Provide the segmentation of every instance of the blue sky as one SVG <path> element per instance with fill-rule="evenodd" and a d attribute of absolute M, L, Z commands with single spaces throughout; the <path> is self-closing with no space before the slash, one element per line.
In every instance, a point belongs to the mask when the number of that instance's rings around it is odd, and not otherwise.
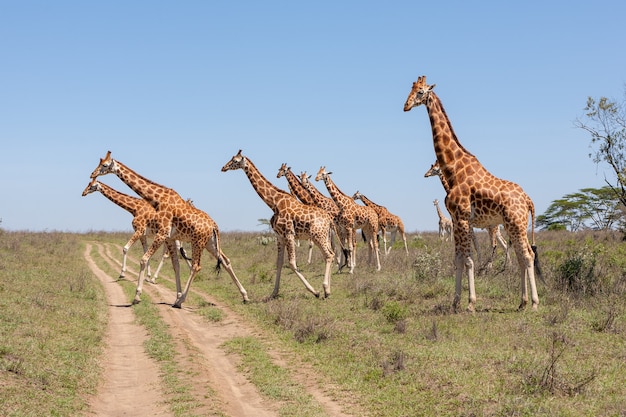
<path fill-rule="evenodd" d="M 590 137 L 572 123 L 582 113 L 588 96 L 622 99 L 626 80 L 626 33 L 623 24 L 625 1 L 515 2 L 417 2 L 319 1 L 315 2 L 161 1 L 0 1 L 0 136 L 3 157 L 0 166 L 0 227 L 10 230 L 54 231 L 131 230 L 131 215 L 96 193 L 82 197 L 89 175 L 106 151 L 144 176 L 178 191 L 215 219 L 223 231 L 262 229 L 257 220 L 272 216 L 241 171 L 221 173 L 220 169 L 240 148 L 275 185 L 287 190 L 286 180 L 275 176 L 284 161 L 297 174 L 304 170 L 313 175 L 324 164 L 341 190 L 351 195 L 358 190 L 402 218 L 408 231 L 437 230 L 437 216 L 432 201 L 445 197 L 438 179 L 422 177 L 435 159 L 429 122 L 424 106 L 404 114 L 402 107 L 414 80 L 425 74 L 441 99 L 460 140 L 494 175 L 519 183 L 534 200 L 538 215 L 554 200 L 585 187 L 602 187 L 609 168 L 595 165 L 589 157 Z M 116 176 L 104 176 L 102 181 L 122 192 L 133 194 Z"/>

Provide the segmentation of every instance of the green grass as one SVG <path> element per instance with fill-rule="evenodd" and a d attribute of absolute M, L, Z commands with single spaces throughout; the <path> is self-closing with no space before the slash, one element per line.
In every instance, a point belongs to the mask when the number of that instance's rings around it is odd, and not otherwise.
<path fill-rule="evenodd" d="M 261 341 L 251 337 L 239 337 L 231 340 L 224 345 L 228 352 L 241 356 L 240 370 L 247 373 L 248 378 L 262 394 L 280 404 L 279 413 L 280 417 L 296 417 L 305 416 L 309 417 L 326 416 L 321 408 L 299 383 L 295 382 L 289 370 L 273 363 Z"/>
<path fill-rule="evenodd" d="M 80 236 L 57 233 L 7 233 L 0 231 L 0 408 L 2 416 L 58 416 L 75 415 L 86 407 L 84 395 L 94 393 L 99 375 L 98 358 L 102 351 L 102 340 L 106 324 L 106 304 L 103 290 L 91 274 L 83 260 Z"/>
<path fill-rule="evenodd" d="M 240 358 L 240 368 L 265 397 L 282 404 L 280 415 L 298 415 L 297 410 L 309 410 L 307 415 L 324 415 L 323 410 L 289 374 L 301 361 L 318 373 L 319 384 L 349 412 L 365 416 L 461 415 L 530 416 L 626 415 L 626 245 L 618 235 L 603 233 L 540 232 L 536 236 L 546 284 L 539 284 L 540 310 L 516 311 L 520 299 L 517 266 L 500 272 L 503 255 L 499 254 L 493 271 L 476 277 L 477 313 L 450 313 L 454 287 L 452 243 L 439 241 L 435 233 L 409 235 L 410 254 L 407 258 L 399 244 L 383 260 L 380 273 L 368 267 L 362 245 L 354 275 L 332 273 L 332 296 L 322 301 L 309 294 L 291 270 L 284 268 L 279 299 L 263 302 L 273 289 L 276 249 L 274 244 L 260 245 L 255 233 L 222 233 L 222 246 L 252 301 L 244 305 L 228 274 L 214 274 L 215 260 L 205 251 L 202 269 L 191 290 L 211 295 L 263 331 L 263 337 L 235 338 L 223 347 Z M 0 408 L 4 415 L 72 415 L 85 408 L 84 395 L 93 392 L 98 375 L 97 358 L 100 353 L 106 310 L 102 291 L 82 261 L 82 240 L 125 244 L 126 234 L 101 234 L 79 235 L 5 232 L 0 235 L 0 367 Z M 187 397 L 181 375 L 171 371 L 179 362 L 169 331 L 147 301 L 133 308 L 142 324 L 150 330 L 153 355 L 159 358 L 164 375 L 173 375 L 168 389 L 179 415 L 190 415 L 200 399 Z M 306 265 L 306 244 L 297 250 L 300 270 L 316 289 L 321 289 L 323 266 L 319 250 L 315 249 L 312 265 Z M 208 321 L 222 321 L 224 312 L 192 293 L 186 302 Z M 271 352 L 287 352 L 288 367 L 273 363 Z M 120 271 L 97 259 L 101 267 L 114 277 Z M 129 302 L 134 294 L 134 282 L 124 282 Z M 486 233 L 477 233 L 486 250 Z M 467 303 L 467 288 L 463 288 L 462 307 Z M 130 252 L 138 259 L 139 245 Z M 171 275 L 171 265 L 162 272 Z M 173 286 L 163 279 L 160 285 Z"/>

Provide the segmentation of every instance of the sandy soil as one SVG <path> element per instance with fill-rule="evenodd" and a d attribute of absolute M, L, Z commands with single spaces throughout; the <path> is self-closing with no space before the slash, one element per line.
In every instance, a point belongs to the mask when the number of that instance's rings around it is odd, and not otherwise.
<path fill-rule="evenodd" d="M 194 415 L 210 415 L 221 414 L 234 417 L 252 416 L 256 417 L 277 416 L 278 405 L 262 397 L 245 376 L 237 371 L 237 356 L 226 354 L 220 345 L 233 337 L 252 336 L 265 340 L 264 335 L 231 310 L 205 294 L 200 294 L 204 299 L 223 311 L 225 319 L 217 323 L 211 323 L 194 313 L 192 308 L 184 303 L 182 309 L 171 309 L 175 294 L 162 286 L 146 284 L 144 289 L 158 306 L 160 315 L 169 326 L 177 345 L 185 372 L 189 375 L 194 397 L 203 404 L 202 408 L 193 410 Z M 171 415 L 165 402 L 167 398 L 160 385 L 158 366 L 144 353 L 145 330 L 136 324 L 129 301 L 114 277 L 108 275 L 98 268 L 90 257 L 91 245 L 87 246 L 85 254 L 86 261 L 105 287 L 109 304 L 109 328 L 107 334 L 106 351 L 102 358 L 103 380 L 97 396 L 90 401 L 90 414 L 100 416 L 146 415 L 151 416 Z M 349 417 L 342 409 L 341 405 L 329 397 L 316 383 L 318 379 L 311 368 L 298 364 L 297 371 L 292 372 L 297 382 L 305 388 L 330 416 Z M 108 248 L 96 243 L 98 254 L 117 269 L 120 264 L 121 247 Z M 278 365 L 287 367 L 296 360 L 290 353 L 276 350 L 269 353 Z M 129 269 L 129 279 L 135 278 L 137 272 Z M 159 280 L 172 279 L 161 274 Z"/>

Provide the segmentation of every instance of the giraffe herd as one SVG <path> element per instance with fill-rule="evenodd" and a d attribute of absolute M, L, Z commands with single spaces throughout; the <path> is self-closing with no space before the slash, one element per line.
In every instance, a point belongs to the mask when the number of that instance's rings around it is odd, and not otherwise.
<path fill-rule="evenodd" d="M 305 170 L 297 177 L 285 163 L 280 167 L 276 178 L 286 177 L 289 193 L 274 185 L 262 174 L 250 159 L 239 150 L 222 168 L 222 172 L 241 169 L 258 195 L 273 212 L 270 224 L 277 236 L 276 274 L 273 291 L 267 299 L 278 297 L 285 251 L 289 267 L 309 292 L 319 298 L 331 296 L 331 266 L 336 263 L 339 273 L 345 266 L 352 275 L 356 266 L 356 236 L 359 228 L 368 249 L 368 264 L 377 271 L 381 270 L 379 238 L 383 240 L 383 255 L 388 255 L 394 245 L 398 232 L 403 240 L 405 253 L 409 253 L 403 221 L 385 207 L 374 202 L 358 191 L 351 197 L 339 189 L 324 166 L 319 169 L 314 181 L 323 183 L 330 197 L 319 191 Z M 439 234 L 442 240 L 452 237 L 454 242 L 455 290 L 453 309 L 459 311 L 463 274 L 467 272 L 469 293 L 468 311 L 475 311 L 476 295 L 474 285 L 475 265 L 470 253 L 473 242 L 480 263 L 480 256 L 473 228 L 487 228 L 492 243 L 491 264 L 498 242 L 505 251 L 507 263 L 509 258 L 508 247 L 500 232 L 500 224 L 504 227 L 518 260 L 521 285 L 521 302 L 518 309 L 523 309 L 529 301 L 528 284 L 533 311 L 537 309 L 539 302 L 534 274 L 539 273 L 534 238 L 535 215 L 533 202 L 518 184 L 493 176 L 459 141 L 440 100 L 433 90 L 435 85 L 427 85 L 425 75 L 414 82 L 404 106 L 405 113 L 420 105 L 425 105 L 431 125 L 436 161 L 424 176 L 439 176 L 446 194 L 445 205 L 452 219 L 446 217 L 435 198 L 434 202 L 439 219 Z M 83 192 L 83 196 L 97 191 L 132 214 L 134 233 L 124 247 L 120 279 L 125 276 L 127 251 L 139 239 L 144 249 L 133 304 L 140 302 L 144 280 L 155 283 L 158 270 L 152 278 L 148 261 L 161 246 L 165 246 L 159 269 L 168 255 L 171 260 L 176 280 L 177 296 L 173 306 L 179 308 L 185 300 L 191 285 L 201 268 L 201 255 L 205 248 L 217 261 L 216 270 L 225 267 L 240 293 L 244 303 L 249 301 L 247 292 L 237 277 L 229 259 L 221 249 L 219 227 L 209 215 L 181 197 L 176 191 L 147 179 L 112 157 L 110 150 L 91 174 L 89 183 Z M 296 243 L 298 239 L 308 239 L 310 263 L 313 245 L 320 249 L 325 263 L 322 293 L 312 286 L 298 268 L 296 261 Z M 107 174 L 114 174 L 140 197 L 125 195 L 96 179 Z M 179 251 L 188 263 L 191 273 L 183 290 L 180 277 Z M 191 261 L 187 258 L 179 242 L 189 242 L 192 248 Z M 531 219 L 531 238 L 527 236 L 529 215 Z M 148 247 L 146 236 L 155 236 Z M 391 233 L 391 243 L 387 245 L 387 233 Z"/>

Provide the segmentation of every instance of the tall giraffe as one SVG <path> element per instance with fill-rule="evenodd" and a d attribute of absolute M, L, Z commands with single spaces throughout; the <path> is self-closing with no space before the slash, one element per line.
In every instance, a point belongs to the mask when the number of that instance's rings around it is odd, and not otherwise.
<path fill-rule="evenodd" d="M 367 206 L 375 210 L 378 215 L 379 227 L 383 238 L 385 255 L 388 255 L 396 241 L 396 235 L 399 231 L 403 240 L 406 254 L 408 255 L 408 249 L 404 226 L 402 221 L 399 216 L 392 214 L 386 207 L 375 203 L 357 190 L 356 193 L 352 196 L 353 200 L 359 199 Z M 388 249 L 387 247 L 386 232 L 391 232 L 391 243 Z"/>
<path fill-rule="evenodd" d="M 218 226 L 208 214 L 188 203 L 174 190 L 151 181 L 137 173 L 122 163 L 112 158 L 109 150 L 91 175 L 92 179 L 102 175 L 113 173 L 139 195 L 150 203 L 156 209 L 156 216 L 155 220 L 158 230 L 151 246 L 141 259 L 139 277 L 133 304 L 139 303 L 145 277 L 145 269 L 148 261 L 158 248 L 164 243 L 168 246 L 176 277 L 177 297 L 173 307 L 180 308 L 187 295 L 194 278 L 201 269 L 201 256 L 204 248 L 217 259 L 217 270 L 223 265 L 240 291 L 244 302 L 249 301 L 246 291 L 237 278 L 229 260 L 220 248 L 220 238 Z M 181 285 L 178 254 L 175 248 L 175 240 L 190 242 L 192 246 L 192 262 L 191 273 L 183 292 Z"/>
<path fill-rule="evenodd" d="M 523 309 L 528 303 L 528 282 L 530 282 L 532 308 L 536 310 L 539 303 L 535 279 L 536 248 L 534 244 L 534 206 L 528 204 L 529 198 L 520 186 L 512 182 L 495 177 L 459 142 L 440 100 L 433 90 L 434 86 L 426 85 L 426 76 L 421 76 L 413 84 L 404 106 L 405 112 L 421 104 L 425 105 L 431 124 L 434 150 L 443 175 L 450 188 L 445 201 L 452 218 L 454 229 L 456 278 L 453 308 L 458 311 L 462 287 L 461 281 L 464 270 L 468 272 L 469 300 L 468 311 L 474 311 L 476 299 L 474 280 L 474 266 L 471 256 L 472 225 L 478 227 L 485 227 L 492 224 L 503 224 L 515 250 L 521 274 L 521 303 L 518 309 Z M 527 234 L 529 212 L 532 220 L 530 243 Z"/>
<path fill-rule="evenodd" d="M 505 252 L 505 268 L 510 262 L 510 255 L 508 246 L 500 231 L 500 225 L 489 225 L 487 228 L 491 243 L 491 253 L 489 258 L 485 265 L 485 269 L 491 269 L 497 249 L 497 245 L 500 244 Z M 449 187 L 447 182 L 443 176 L 438 162 L 436 160 L 424 175 L 425 178 L 434 176 L 438 176 L 447 195 L 449 191 Z M 472 239 L 477 256 L 478 262 L 481 265 L 479 246 L 472 226 L 470 230 L 472 234 Z M 451 221 L 447 219 L 450 223 L 450 227 L 452 227 Z M 439 213 L 439 208 L 437 205 L 438 215 Z"/>
<path fill-rule="evenodd" d="M 452 236 L 453 228 L 453 224 L 451 220 L 445 216 L 443 212 L 440 208 L 438 199 L 433 200 L 433 205 L 435 206 L 439 220 L 438 222 L 439 230 L 439 236 L 442 241 L 446 241 Z"/>
<path fill-rule="evenodd" d="M 323 165 L 318 172 L 315 179 L 317 181 L 323 180 L 329 193 L 340 209 L 339 217 L 339 221 L 347 233 L 346 241 L 348 254 L 347 257 L 349 264 L 349 273 L 353 273 L 356 262 L 356 252 L 355 237 L 357 229 L 361 229 L 367 242 L 369 249 L 368 263 L 372 265 L 372 256 L 374 255 L 376 259 L 376 265 L 377 271 L 381 270 L 378 242 L 376 237 L 379 229 L 378 220 L 378 216 L 372 208 L 356 204 L 353 199 L 341 191 L 335 184 L 330 177 L 331 172 L 327 172 Z"/>
<path fill-rule="evenodd" d="M 118 191 L 94 178 L 90 182 L 84 190 L 82 196 L 95 192 L 99 192 L 115 204 L 124 209 L 133 215 L 132 225 L 134 233 L 129 240 L 123 247 L 123 253 L 122 268 L 119 276 L 119 280 L 125 277 L 126 269 L 127 254 L 129 250 L 136 241 L 140 240 L 144 253 L 148 251 L 147 236 L 155 234 L 158 226 L 155 220 L 156 212 L 154 208 L 145 200 L 127 195 Z M 151 276 L 149 261 L 147 265 L 147 276 L 149 282 L 156 283 L 156 279 L 164 259 L 170 256 L 166 245 L 159 265 L 153 279 Z M 181 247 L 177 241 L 176 246 L 177 250 Z M 187 261 L 190 268 L 191 268 L 191 262 Z"/>
<path fill-rule="evenodd" d="M 321 250 L 326 262 L 323 285 L 324 297 L 328 297 L 330 293 L 330 270 L 333 262 L 334 254 L 331 247 L 330 234 L 333 226 L 331 216 L 320 208 L 303 204 L 290 194 L 280 189 L 267 180 L 254 165 L 251 160 L 243 155 L 241 150 L 222 167 L 222 171 L 242 169 L 260 198 L 267 204 L 274 213 L 270 221 L 271 226 L 278 236 L 277 243 L 278 248 L 276 277 L 273 291 L 269 298 L 274 298 L 278 295 L 285 248 L 287 249 L 289 266 L 309 291 L 319 298 L 319 292 L 315 291 L 298 269 L 295 250 L 297 238 L 307 238 L 312 240 Z"/>

